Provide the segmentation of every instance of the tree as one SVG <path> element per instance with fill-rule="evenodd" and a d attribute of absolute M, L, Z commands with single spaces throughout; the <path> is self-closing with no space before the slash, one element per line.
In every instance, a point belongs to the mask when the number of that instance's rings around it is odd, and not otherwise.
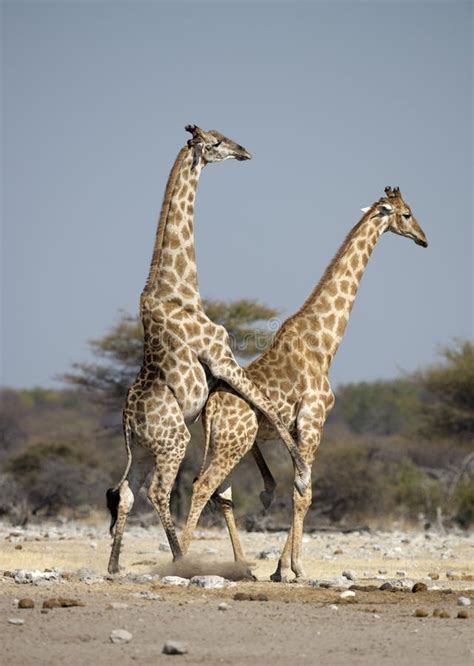
<path fill-rule="evenodd" d="M 474 434 L 474 341 L 462 340 L 457 340 L 449 347 L 443 348 L 440 353 L 442 362 L 420 371 L 415 376 L 415 380 L 425 393 L 423 412 L 425 421 L 422 432 L 430 437 L 447 436 L 463 439 L 470 439 Z"/>
<path fill-rule="evenodd" d="M 77 363 L 73 365 L 74 371 L 62 377 L 67 383 L 94 393 L 99 400 L 111 407 L 118 409 L 122 407 L 128 387 L 132 384 L 142 362 L 143 346 L 143 331 L 139 318 L 122 312 L 118 321 L 104 337 L 88 342 L 94 356 L 98 359 L 98 363 Z M 268 347 L 272 338 L 271 324 L 265 329 L 262 324 L 277 316 L 277 310 L 248 299 L 242 299 L 231 302 L 204 300 L 205 311 L 213 322 L 224 325 L 229 333 L 231 345 L 235 354 L 242 358 L 250 358 Z"/>
<path fill-rule="evenodd" d="M 339 387 L 337 394 L 334 420 L 342 420 L 353 433 L 360 434 L 382 436 L 387 436 L 410 431 L 418 421 L 421 406 L 419 390 L 415 383 L 406 379 L 397 379 L 389 381 L 363 382 L 355 384 L 349 384 Z"/>

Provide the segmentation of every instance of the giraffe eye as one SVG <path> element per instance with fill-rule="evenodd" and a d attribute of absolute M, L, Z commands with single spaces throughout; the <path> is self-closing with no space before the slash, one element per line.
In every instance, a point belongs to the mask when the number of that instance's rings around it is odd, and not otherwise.
<path fill-rule="evenodd" d="M 409 220 L 411 217 L 411 213 L 405 213 L 402 215 L 405 220 Z"/>
<path fill-rule="evenodd" d="M 218 141 L 214 144 L 213 145 L 214 148 L 216 148 L 223 142 L 220 140 Z"/>

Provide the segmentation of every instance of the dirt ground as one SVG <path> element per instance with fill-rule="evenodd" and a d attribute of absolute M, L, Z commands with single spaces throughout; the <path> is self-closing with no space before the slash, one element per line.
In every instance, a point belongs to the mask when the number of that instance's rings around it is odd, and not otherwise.
<path fill-rule="evenodd" d="M 164 663 L 281 665 L 288 664 L 460 665 L 474 663 L 474 611 L 467 605 L 467 619 L 458 618 L 460 596 L 474 600 L 474 535 L 415 532 L 397 529 L 388 532 L 320 533 L 305 536 L 304 561 L 311 582 L 282 584 L 268 582 L 286 535 L 282 533 L 242 533 L 242 541 L 257 581 L 239 581 L 221 590 L 170 586 L 162 582 L 162 575 L 177 573 L 188 578 L 196 574 L 217 574 L 232 579 L 238 571 L 230 564 L 232 551 L 223 530 L 200 530 L 188 561 L 174 569 L 161 528 L 130 527 L 126 533 L 122 560 L 123 572 L 114 578 L 105 576 L 110 544 L 105 520 L 93 526 L 79 523 L 45 524 L 19 529 L 0 523 L 0 575 L 0 593 L 1 663 L 25 664 L 160 664 Z M 22 584 L 14 581 L 15 571 L 53 569 L 58 580 Z M 44 601 L 53 597 L 67 597 L 85 605 L 67 608 L 41 609 Z M 355 590 L 355 596 L 344 599 L 339 595 L 351 585 L 378 587 L 387 581 L 400 591 Z M 180 640 L 189 650 L 185 655 L 169 656 L 162 653 L 165 641 Z M 109 641 L 113 629 L 124 629 L 132 634 L 131 642 L 121 645 Z M 32 609 L 17 608 L 18 599 L 31 598 L 36 606 Z M 263 595 L 268 600 L 235 600 L 236 592 L 252 597 Z M 410 591 L 414 582 L 424 582 L 428 590 L 416 593 Z M 415 609 L 426 609 L 427 617 L 414 617 Z M 447 612 L 447 618 L 432 616 L 435 609 Z M 218 610 L 223 601 L 229 605 L 228 610 Z M 341 576 L 347 570 L 355 582 Z M 117 602 L 125 607 L 107 608 Z M 23 624 L 11 624 L 11 620 L 23 620 Z"/>

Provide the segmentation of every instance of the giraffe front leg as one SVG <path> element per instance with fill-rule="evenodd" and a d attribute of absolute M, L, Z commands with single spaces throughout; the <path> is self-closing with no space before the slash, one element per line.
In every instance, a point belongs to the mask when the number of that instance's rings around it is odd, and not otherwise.
<path fill-rule="evenodd" d="M 265 510 L 269 509 L 273 501 L 276 484 L 275 480 L 263 456 L 257 443 L 252 448 L 251 452 L 260 471 L 264 484 L 264 489 L 260 494 L 260 498 Z"/>
<path fill-rule="evenodd" d="M 311 469 L 320 441 L 325 414 L 324 403 L 316 400 L 312 401 L 307 400 L 301 407 L 297 417 L 297 427 L 301 454 L 308 465 Z M 312 500 L 312 489 L 311 483 L 302 496 L 294 492 L 293 501 L 293 518 L 292 531 L 291 566 L 297 580 L 304 580 L 306 576 L 302 563 L 302 547 L 304 519 Z"/>
<path fill-rule="evenodd" d="M 294 492 L 294 506 L 293 533 L 291 555 L 291 568 L 296 577 L 296 581 L 304 581 L 307 577 L 302 564 L 302 543 L 304 519 L 312 500 L 312 489 L 310 486 L 306 491 L 303 497 Z"/>

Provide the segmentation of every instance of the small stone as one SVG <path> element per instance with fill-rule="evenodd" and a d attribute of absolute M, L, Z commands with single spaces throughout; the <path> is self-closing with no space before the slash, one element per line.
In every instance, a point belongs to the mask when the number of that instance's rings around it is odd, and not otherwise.
<path fill-rule="evenodd" d="M 6 570 L 6 571 L 3 572 L 3 576 L 6 577 L 13 577 L 13 575 L 11 571 Z"/>
<path fill-rule="evenodd" d="M 393 587 L 391 583 L 387 582 L 385 582 L 378 588 L 382 591 L 393 591 L 394 588 Z"/>
<path fill-rule="evenodd" d="M 22 550 L 23 548 L 24 547 L 20 544 L 16 544 L 14 548 L 17 550 Z"/>
<path fill-rule="evenodd" d="M 449 580 L 453 580 L 458 581 L 456 580 L 461 580 L 461 575 L 457 573 L 451 571 L 447 571 L 449 572 L 446 572 L 446 576 Z"/>
<path fill-rule="evenodd" d="M 388 573 L 386 569 L 378 569 L 378 574 L 383 575 L 387 575 L 387 573 Z"/>
<path fill-rule="evenodd" d="M 407 576 L 407 572 L 402 570 L 403 571 L 396 571 L 396 576 L 400 578 L 405 578 Z"/>
<path fill-rule="evenodd" d="M 115 602 L 111 602 L 113 603 L 109 603 L 106 607 L 106 610 L 121 610 L 128 609 L 129 605 L 125 603 Z"/>
<path fill-rule="evenodd" d="M 439 580 L 440 576 L 439 573 L 433 572 L 429 573 L 428 572 L 428 577 L 432 580 Z"/>
<path fill-rule="evenodd" d="M 18 608 L 25 609 L 31 609 L 35 607 L 35 605 L 33 600 L 29 598 L 23 598 L 18 601 Z"/>
<path fill-rule="evenodd" d="M 218 606 L 218 610 L 223 611 L 227 611 L 231 609 L 231 605 L 225 602 L 221 602 Z"/>
<path fill-rule="evenodd" d="M 219 589 L 224 588 L 229 586 L 229 582 L 224 578 L 220 576 L 214 575 L 203 575 L 201 576 L 195 576 L 190 579 L 190 585 L 196 586 L 207 589 Z"/>
<path fill-rule="evenodd" d="M 338 610 L 338 606 L 335 604 L 331 604 L 327 607 L 330 609 L 336 611 Z"/>
<path fill-rule="evenodd" d="M 171 551 L 171 549 L 168 543 L 163 542 L 159 544 L 158 549 L 161 552 L 165 552 L 167 553 Z"/>
<path fill-rule="evenodd" d="M 433 611 L 433 617 L 439 617 L 441 612 L 441 609 L 437 608 L 436 607 Z"/>
<path fill-rule="evenodd" d="M 23 619 L 17 618 L 9 618 L 7 622 L 13 625 L 23 625 L 25 621 Z"/>
<path fill-rule="evenodd" d="M 163 599 L 162 595 L 154 593 L 147 591 L 142 591 L 144 592 L 139 592 L 133 593 L 133 596 L 135 596 L 145 600 L 154 601 L 159 601 L 163 600 Z"/>
<path fill-rule="evenodd" d="M 451 617 L 450 613 L 448 611 L 444 610 L 442 610 L 441 612 L 440 610 L 439 616 L 440 618 L 447 619 Z"/>
<path fill-rule="evenodd" d="M 237 592 L 236 594 L 235 592 L 233 599 L 237 601 L 249 601 L 250 599 L 250 595 L 246 593 L 242 592 Z"/>
<path fill-rule="evenodd" d="M 340 548 L 336 548 L 336 550 L 334 550 L 333 554 L 336 555 L 341 555 L 343 554 L 343 550 Z"/>
<path fill-rule="evenodd" d="M 73 607 L 81 607 L 85 606 L 85 603 L 79 600 L 70 599 L 68 598 L 59 597 L 57 598 L 51 598 L 44 601 L 42 607 L 48 609 L 64 607 L 64 608 Z"/>
<path fill-rule="evenodd" d="M 429 614 L 427 609 L 425 608 L 417 608 L 415 611 L 414 616 L 417 617 L 427 617 Z"/>
<path fill-rule="evenodd" d="M 164 576 L 160 581 L 161 584 L 187 587 L 190 583 L 189 579 L 177 576 Z"/>
<path fill-rule="evenodd" d="M 279 558 L 279 551 L 275 550 L 262 550 L 264 551 L 260 551 L 257 555 L 257 558 L 261 560 L 275 560 Z"/>
<path fill-rule="evenodd" d="M 349 580 L 354 581 L 358 580 L 357 579 L 357 575 L 355 571 L 351 570 L 346 570 L 342 572 L 342 576 Z"/>
<path fill-rule="evenodd" d="M 259 593 L 255 595 L 250 596 L 251 600 L 262 601 L 268 601 L 268 597 L 266 594 L 262 593 Z"/>
<path fill-rule="evenodd" d="M 470 598 L 463 596 L 462 596 L 458 598 L 457 605 L 460 606 L 466 607 L 471 605 L 471 601 Z"/>
<path fill-rule="evenodd" d="M 412 590 L 413 593 L 424 592 L 426 592 L 428 589 L 426 584 L 422 582 L 418 582 L 413 585 Z"/>
<path fill-rule="evenodd" d="M 356 595 L 356 593 L 352 590 L 345 590 L 344 592 L 340 593 L 339 597 L 342 599 L 351 598 L 355 597 Z"/>
<path fill-rule="evenodd" d="M 373 592 L 378 590 L 379 588 L 375 585 L 360 585 L 354 584 L 356 585 L 351 585 L 348 589 L 357 592 L 355 591 L 368 592 Z"/>
<path fill-rule="evenodd" d="M 177 655 L 186 654 L 188 651 L 186 646 L 182 642 L 173 640 L 171 641 L 167 641 L 164 645 L 162 651 L 163 654 L 172 655 Z"/>
<path fill-rule="evenodd" d="M 380 615 L 376 614 L 375 612 L 374 614 L 373 612 L 372 617 L 376 619 L 380 619 Z"/>
<path fill-rule="evenodd" d="M 133 636 L 131 633 L 126 630 L 120 629 L 116 629 L 111 632 L 110 637 L 110 641 L 114 644 L 127 644 L 132 640 Z"/>
<path fill-rule="evenodd" d="M 41 609 L 40 612 L 42 614 L 48 614 L 49 612 L 49 610 L 47 609 Z"/>
<path fill-rule="evenodd" d="M 465 609 L 460 609 L 457 614 L 457 618 L 462 619 L 467 619 L 469 616 L 468 611 Z"/>

